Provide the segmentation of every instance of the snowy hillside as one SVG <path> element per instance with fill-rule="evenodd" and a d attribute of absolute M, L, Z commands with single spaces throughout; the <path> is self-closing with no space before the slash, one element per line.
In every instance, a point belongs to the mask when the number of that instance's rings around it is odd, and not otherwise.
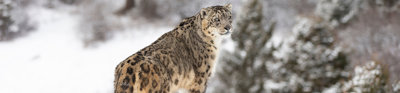
<path fill-rule="evenodd" d="M 138 30 L 136 31 L 127 31 L 119 33 L 116 37 L 96 48 L 84 48 L 79 38 L 75 37 L 78 33 L 77 27 L 80 20 L 78 16 L 68 12 L 56 11 L 44 8 L 34 8 L 29 10 L 29 15 L 37 22 L 38 28 L 31 34 L 25 37 L 16 39 L 12 42 L 0 42 L 0 93 L 53 93 L 56 91 L 60 93 L 108 93 L 112 92 L 113 88 L 114 69 L 117 64 L 128 56 L 151 43 L 165 32 L 169 31 L 173 27 L 150 27 L 146 29 L 142 28 L 132 28 L 126 30 Z"/>

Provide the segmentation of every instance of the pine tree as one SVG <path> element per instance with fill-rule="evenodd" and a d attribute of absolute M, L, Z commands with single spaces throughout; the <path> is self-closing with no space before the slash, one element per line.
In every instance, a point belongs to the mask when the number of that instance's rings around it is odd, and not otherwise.
<path fill-rule="evenodd" d="M 334 40 L 332 36 L 326 26 L 322 25 L 317 21 L 307 18 L 299 18 L 299 21 L 292 30 L 294 35 L 289 41 L 285 42 L 283 46 L 289 47 L 287 49 L 283 48 L 280 48 L 276 51 L 284 56 L 280 58 L 276 57 L 278 61 L 272 62 L 270 68 L 274 68 L 271 66 L 279 66 L 279 69 L 272 69 L 268 72 L 272 80 L 278 83 L 282 83 L 286 84 L 283 88 L 275 90 L 281 92 L 317 92 L 322 91 L 325 87 L 329 87 L 339 81 L 348 77 L 347 75 L 342 75 L 342 73 L 347 73 L 347 64 L 348 64 L 345 53 L 340 48 L 333 44 Z"/>
<path fill-rule="evenodd" d="M 8 37 L 7 36 L 13 32 L 10 27 L 11 27 L 14 22 L 11 19 L 11 17 L 10 12 L 12 8 L 10 3 L 4 2 L 6 1 L 1 0 L 0 3 L 0 8 L 1 6 L 0 11 L 0 41 L 2 41 L 8 39 Z"/>
<path fill-rule="evenodd" d="M 25 35 L 29 32 L 33 31 L 34 28 L 27 17 L 24 13 L 18 13 L 22 11 L 20 11 L 16 12 L 17 5 L 16 1 L 10 0 L 0 0 L 0 41 L 5 41 L 14 39 L 19 36 L 24 35 Z M 20 9 L 18 10 L 22 10 L 24 9 Z"/>
<path fill-rule="evenodd" d="M 252 0 L 247 4 L 243 10 L 244 11 L 240 17 L 236 26 L 237 28 L 232 35 L 232 38 L 237 44 L 233 53 L 226 51 L 223 52 L 224 57 L 222 59 L 223 61 L 219 63 L 223 64 L 222 72 L 218 73 L 218 76 L 222 83 L 230 89 L 224 89 L 218 90 L 219 92 L 232 93 L 264 93 L 264 82 L 267 78 L 265 71 L 267 71 L 264 60 L 265 61 L 264 57 L 269 56 L 271 58 L 272 52 L 267 50 L 263 50 L 267 43 L 271 38 L 274 28 L 275 23 L 271 23 L 271 25 L 269 25 L 269 29 L 264 29 L 265 23 L 263 20 L 264 17 L 262 13 L 262 3 L 258 0 Z M 264 51 L 266 52 L 259 52 Z"/>
<path fill-rule="evenodd" d="M 320 92 L 324 89 L 333 85 L 342 80 L 348 78 L 348 64 L 346 55 L 334 42 L 335 40 L 331 32 L 333 27 L 337 26 L 338 22 L 332 22 L 351 16 L 348 11 L 336 11 L 336 8 L 348 5 L 347 3 L 334 3 L 338 4 L 327 17 L 339 17 L 337 18 L 325 18 L 318 14 L 316 17 L 299 17 L 298 23 L 294 27 L 292 32 L 293 36 L 285 39 L 285 41 L 278 46 L 272 45 L 267 47 L 267 43 L 273 43 L 270 40 L 274 27 L 274 23 L 271 24 L 268 31 L 262 28 L 266 26 L 266 22 L 263 22 L 262 5 L 259 0 L 252 0 L 244 7 L 244 11 L 238 20 L 235 33 L 232 34 L 232 38 L 237 45 L 233 52 L 223 52 L 224 56 L 220 62 L 223 66 L 218 75 L 224 86 L 228 88 L 228 91 L 220 91 L 225 92 L 252 93 L 276 92 L 280 93 L 293 92 Z M 272 87 L 268 85 L 280 85 L 276 87 Z M 338 23 L 345 23 L 345 20 Z M 327 3 L 318 3 L 322 5 Z M 342 14 L 337 16 L 336 14 Z"/>

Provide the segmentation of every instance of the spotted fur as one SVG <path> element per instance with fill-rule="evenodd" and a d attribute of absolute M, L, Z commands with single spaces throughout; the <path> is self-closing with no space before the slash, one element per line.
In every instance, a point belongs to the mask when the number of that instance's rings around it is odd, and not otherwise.
<path fill-rule="evenodd" d="M 219 38 L 230 33 L 232 20 L 231 17 L 231 5 L 229 4 L 224 6 L 214 6 L 201 9 L 200 12 L 193 16 L 185 19 L 173 30 L 164 34 L 157 40 L 150 45 L 130 56 L 123 61 L 116 67 L 115 72 L 114 88 L 116 93 L 173 93 L 180 89 L 185 89 L 192 93 L 204 93 L 206 88 L 206 84 L 216 60 L 218 45 L 221 42 Z"/>

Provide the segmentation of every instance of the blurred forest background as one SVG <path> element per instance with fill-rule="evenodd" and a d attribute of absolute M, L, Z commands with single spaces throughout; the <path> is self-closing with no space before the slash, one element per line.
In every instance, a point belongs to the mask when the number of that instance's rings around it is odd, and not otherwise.
<path fill-rule="evenodd" d="M 171 30 L 184 18 L 194 15 L 202 8 L 215 5 L 233 4 L 234 23 L 232 36 L 223 41 L 216 72 L 208 82 L 207 93 L 308 93 L 312 92 L 335 93 L 345 93 L 349 92 L 364 93 L 400 93 L 400 0 L 395 0 L 0 0 L 0 93 L 22 93 L 26 92 L 41 93 L 51 93 L 58 90 L 64 93 L 112 93 L 114 67 L 123 59 L 142 48 L 148 45 L 164 33 Z"/>

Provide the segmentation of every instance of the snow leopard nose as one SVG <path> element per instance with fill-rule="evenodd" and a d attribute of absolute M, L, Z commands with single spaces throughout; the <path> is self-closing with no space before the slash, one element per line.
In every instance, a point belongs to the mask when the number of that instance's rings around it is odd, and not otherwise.
<path fill-rule="evenodd" d="M 225 30 L 229 31 L 231 27 L 232 26 L 228 25 L 224 27 Z"/>

